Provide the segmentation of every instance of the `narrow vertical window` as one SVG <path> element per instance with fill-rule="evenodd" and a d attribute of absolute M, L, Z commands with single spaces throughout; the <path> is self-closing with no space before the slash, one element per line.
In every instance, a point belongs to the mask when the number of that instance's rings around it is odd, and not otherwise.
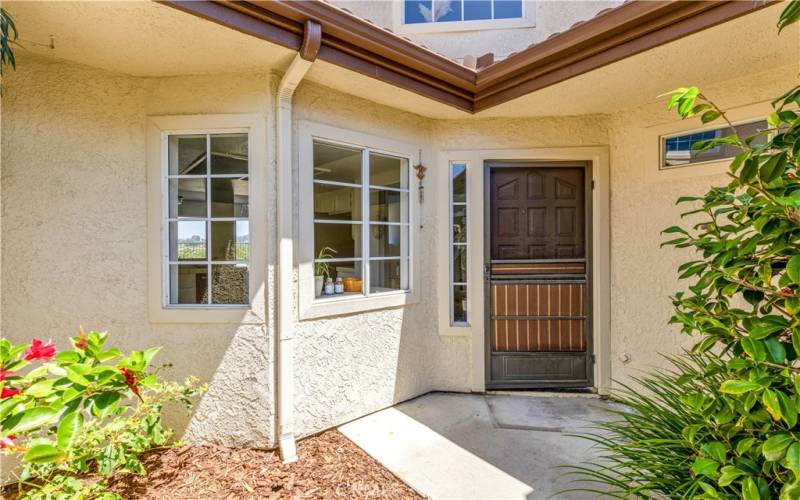
<path fill-rule="evenodd" d="M 250 253 L 249 208 L 249 176 L 248 133 L 234 133 L 212 134 L 171 135 L 167 138 L 167 184 L 166 245 L 165 252 L 167 283 L 165 290 L 165 302 L 170 306 L 189 305 L 249 305 L 249 257 Z"/>
<path fill-rule="evenodd" d="M 467 274 L 468 264 L 467 249 L 468 245 L 467 202 L 467 163 L 452 162 L 450 166 L 449 178 L 450 190 L 449 239 L 450 247 L 451 319 L 451 325 L 468 325 L 468 283 Z"/>

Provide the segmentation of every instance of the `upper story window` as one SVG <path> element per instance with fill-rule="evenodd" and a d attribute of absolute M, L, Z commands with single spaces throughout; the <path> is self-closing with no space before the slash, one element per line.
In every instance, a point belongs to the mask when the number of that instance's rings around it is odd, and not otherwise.
<path fill-rule="evenodd" d="M 757 120 L 734 125 L 734 131 L 728 126 L 687 133 L 671 135 L 661 137 L 661 153 L 660 168 L 664 169 L 722 160 L 733 157 L 742 151 L 734 145 L 720 145 L 701 152 L 692 150 L 692 146 L 698 142 L 728 136 L 735 132 L 742 139 L 752 136 L 768 129 L 768 123 L 764 120 Z M 765 143 L 766 139 L 765 135 L 754 139 L 753 144 Z"/>
<path fill-rule="evenodd" d="M 231 133 L 176 134 L 167 136 L 166 194 L 168 198 L 166 205 L 164 258 L 167 283 L 165 287 L 165 303 L 170 306 L 193 305 L 249 305 L 249 267 L 250 245 L 249 216 L 249 168 L 248 135 L 246 131 Z"/>
<path fill-rule="evenodd" d="M 403 0 L 403 23 L 406 25 L 468 21 L 482 21 L 516 19 L 524 18 L 523 7 L 523 0 Z"/>
<path fill-rule="evenodd" d="M 315 297 L 320 300 L 341 297 L 366 296 L 409 290 L 410 239 L 409 188 L 409 159 L 368 148 L 315 140 L 313 144 L 313 235 L 315 287 Z"/>

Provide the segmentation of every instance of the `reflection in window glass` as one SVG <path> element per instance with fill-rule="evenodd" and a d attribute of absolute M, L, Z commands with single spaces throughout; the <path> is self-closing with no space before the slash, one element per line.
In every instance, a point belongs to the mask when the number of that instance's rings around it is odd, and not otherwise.
<path fill-rule="evenodd" d="M 370 257 L 394 257 L 407 256 L 408 252 L 405 246 L 408 239 L 408 226 L 394 225 L 378 225 L 374 224 L 370 226 Z"/>
<path fill-rule="evenodd" d="M 174 261 L 193 260 L 207 260 L 207 229 L 205 221 L 178 221 L 169 223 L 170 233 L 178 236 L 170 246 L 170 260 Z"/>
<path fill-rule="evenodd" d="M 169 180 L 169 188 L 170 192 L 169 207 L 170 217 L 197 217 L 201 218 L 206 217 L 207 209 L 207 205 L 206 178 L 181 178 Z"/>
<path fill-rule="evenodd" d="M 406 192 L 390 191 L 378 189 L 370 189 L 370 220 L 374 222 L 408 222 L 408 204 L 409 194 Z"/>
<path fill-rule="evenodd" d="M 692 146 L 699 142 L 728 136 L 735 132 L 742 139 L 752 136 L 768 129 L 768 125 L 765 119 L 753 122 L 735 125 L 733 130 L 729 127 L 725 127 L 679 135 L 662 137 L 661 152 L 661 168 L 677 167 L 696 163 L 714 161 L 730 158 L 740 153 L 741 149 L 733 145 L 720 145 L 702 152 L 693 150 Z M 766 134 L 758 135 L 751 143 L 755 145 L 765 143 L 767 139 Z"/>
<path fill-rule="evenodd" d="M 208 266 L 204 264 L 202 265 L 180 265 L 170 264 L 169 269 L 169 282 L 170 286 L 169 303 L 174 305 L 181 304 L 208 304 Z"/>
<path fill-rule="evenodd" d="M 315 280 L 315 296 L 323 300 L 337 295 L 370 294 L 409 289 L 409 222 L 410 218 L 409 195 L 410 172 L 409 159 L 366 149 L 314 141 L 314 263 L 317 276 L 329 276 L 333 280 L 342 277 L 343 293 L 326 293 L 324 286 L 321 293 Z M 367 209 L 362 211 L 362 203 L 368 203 Z"/>
<path fill-rule="evenodd" d="M 362 173 L 362 153 L 361 149 L 315 141 L 313 146 L 314 162 L 314 180 L 319 181 L 336 182 L 360 185 Z"/>
<path fill-rule="evenodd" d="M 521 0 L 494 0 L 494 19 L 513 19 L 522 17 L 522 4 Z"/>
<path fill-rule="evenodd" d="M 248 217 L 249 197 L 249 185 L 247 177 L 240 178 L 211 178 L 211 211 L 212 217 Z"/>
<path fill-rule="evenodd" d="M 245 132 L 232 134 L 178 135 L 168 137 L 168 217 L 166 222 L 168 245 L 167 260 L 169 282 L 166 287 L 166 303 L 171 304 L 228 304 L 245 305 L 249 303 L 248 261 L 250 256 L 248 158 L 248 136 Z"/>
<path fill-rule="evenodd" d="M 496 19 L 517 19 L 523 17 L 522 0 L 404 0 L 403 11 L 405 24 L 441 23 L 445 22 L 489 20 Z"/>
<path fill-rule="evenodd" d="M 370 153 L 369 158 L 369 166 L 370 184 L 373 186 L 378 186 L 404 189 L 408 189 L 408 163 L 407 159 L 395 157 L 374 153 Z"/>
<path fill-rule="evenodd" d="M 449 232 L 450 244 L 450 281 L 451 285 L 450 320 L 452 325 L 462 325 L 467 324 L 467 301 L 468 291 L 467 268 L 468 264 L 467 253 L 468 234 L 467 229 L 467 163 L 452 162 L 450 166 L 450 212 L 449 216 L 450 224 Z"/>
<path fill-rule="evenodd" d="M 452 322 L 455 324 L 467 322 L 467 289 L 466 285 L 453 285 L 453 315 Z"/>
<path fill-rule="evenodd" d="M 401 290 L 407 289 L 408 263 L 406 259 L 391 260 L 374 260 L 370 261 L 370 293 L 376 293 Z"/>
<path fill-rule="evenodd" d="M 216 134 L 211 136 L 210 146 L 211 156 L 211 174 L 247 174 L 248 170 L 248 138 L 247 134 Z"/>
<path fill-rule="evenodd" d="M 206 135 L 173 135 L 169 137 L 169 175 L 206 175 L 207 167 L 207 144 Z"/>
<path fill-rule="evenodd" d="M 248 287 L 249 279 L 248 266 L 245 264 L 215 264 L 211 266 L 212 268 L 212 304 L 243 304 L 248 302 Z"/>

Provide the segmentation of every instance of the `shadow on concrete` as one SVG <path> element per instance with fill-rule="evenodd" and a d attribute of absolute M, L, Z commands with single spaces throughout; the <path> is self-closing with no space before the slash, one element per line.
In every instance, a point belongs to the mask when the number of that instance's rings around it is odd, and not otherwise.
<path fill-rule="evenodd" d="M 578 492 L 558 493 L 573 488 L 588 487 L 564 476 L 563 465 L 576 465 L 588 460 L 594 452 L 590 442 L 568 435 L 587 430 L 598 422 L 612 418 L 605 410 L 620 406 L 595 398 L 431 393 L 356 421 L 341 428 L 344 433 L 391 470 L 423 494 L 435 498 L 596 498 L 595 494 Z"/>

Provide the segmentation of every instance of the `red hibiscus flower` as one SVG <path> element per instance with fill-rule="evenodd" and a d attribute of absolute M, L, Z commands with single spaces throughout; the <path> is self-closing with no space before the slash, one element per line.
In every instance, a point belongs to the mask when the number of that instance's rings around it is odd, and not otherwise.
<path fill-rule="evenodd" d="M 45 344 L 39 339 L 34 338 L 30 347 L 26 350 L 24 358 L 25 360 L 30 361 L 39 359 L 44 360 L 51 360 L 56 353 L 56 349 L 52 342 Z"/>
<path fill-rule="evenodd" d="M 136 396 L 142 401 L 144 401 L 140 394 L 138 387 L 135 373 L 131 370 L 123 367 L 119 369 L 124 378 L 125 383 Z"/>
<path fill-rule="evenodd" d="M 84 349 L 88 346 L 88 342 L 85 336 L 85 334 L 82 328 L 82 326 L 79 330 L 79 335 L 77 340 L 75 340 L 74 345 L 76 349 Z"/>
<path fill-rule="evenodd" d="M 3 386 L 1 394 L 0 392 L 0 399 L 4 399 L 8 397 L 12 397 L 22 392 L 21 390 L 7 387 Z"/>
<path fill-rule="evenodd" d="M 1 381 L 5 380 L 8 376 L 11 376 L 16 372 L 12 371 L 8 371 L 0 369 L 0 381 Z"/>
<path fill-rule="evenodd" d="M 4 437 L 0 437 L 0 449 L 12 448 L 16 448 L 14 441 L 18 438 L 14 435 L 8 435 Z"/>

